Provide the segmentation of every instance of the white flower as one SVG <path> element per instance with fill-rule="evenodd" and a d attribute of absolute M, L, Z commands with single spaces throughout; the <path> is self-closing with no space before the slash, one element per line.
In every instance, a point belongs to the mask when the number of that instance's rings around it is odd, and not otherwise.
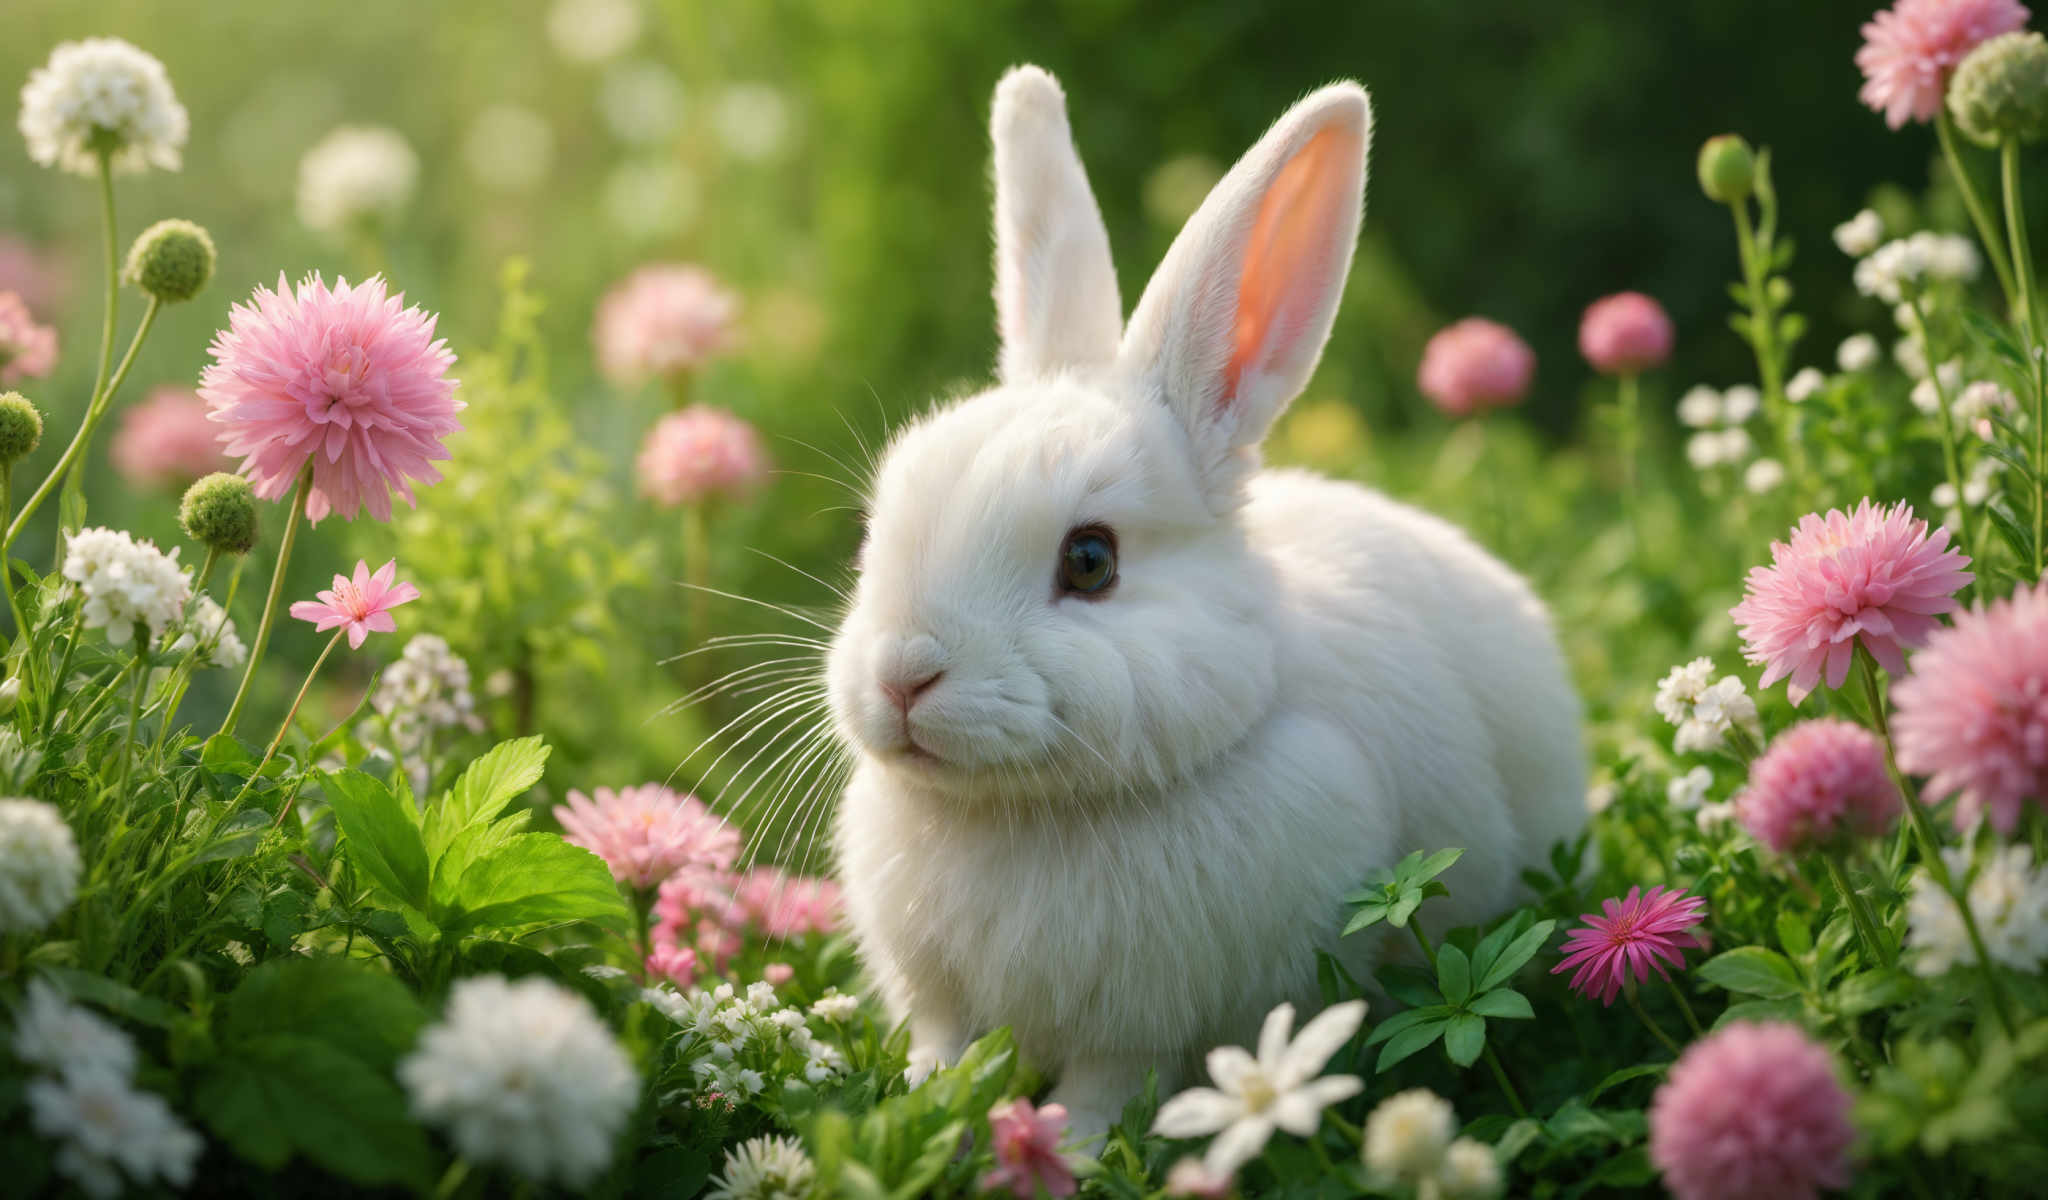
<path fill-rule="evenodd" d="M 445 1128 L 459 1153 L 473 1161 L 505 1164 L 533 1180 L 556 1179 L 572 1187 L 587 1183 L 610 1163 L 616 1138 L 638 1101 L 639 1085 L 632 1063 L 584 1000 L 560 986 L 536 977 L 511 982 L 500 976 L 478 976 L 456 983 L 442 1021 L 424 1031 L 415 1050 L 397 1068 L 415 1116 Z"/>
<path fill-rule="evenodd" d="M 299 163 L 297 209 L 300 220 L 311 229 L 329 234 L 343 233 L 358 225 L 383 223 L 396 218 L 411 200 L 419 174 L 419 157 L 398 131 L 382 126 L 345 126 L 334 129 L 306 152 Z"/>
<path fill-rule="evenodd" d="M 748 1140 L 726 1153 L 723 1174 L 712 1181 L 713 1186 L 705 1195 L 707 1200 L 801 1200 L 809 1194 L 816 1168 L 797 1141 L 788 1137 L 762 1136 Z"/>
<path fill-rule="evenodd" d="M 385 672 L 370 700 L 373 709 L 387 720 L 400 755 L 410 757 L 424 751 L 437 734 L 453 730 L 481 731 L 485 726 L 476 713 L 470 686 L 470 670 L 466 662 L 454 653 L 444 638 L 433 634 L 418 634 L 409 640 L 397 661 Z"/>
<path fill-rule="evenodd" d="M 81 174 L 98 172 L 98 147 L 109 150 L 112 168 L 126 173 L 155 166 L 176 171 L 189 130 L 188 114 L 176 98 L 161 61 L 130 44 L 115 38 L 93 38 L 57 45 L 46 65 L 33 71 L 22 90 L 19 124 L 33 162 Z"/>
<path fill-rule="evenodd" d="M 850 1019 L 859 1009 L 859 1001 L 857 997 L 840 993 L 835 990 L 829 990 L 812 1004 L 809 1011 L 813 1015 L 829 1021 L 840 1022 Z"/>
<path fill-rule="evenodd" d="M 1498 1157 L 1492 1147 L 1470 1138 L 1457 1138 L 1448 1148 L 1433 1178 L 1425 1181 L 1418 1194 L 1426 1200 L 1435 1196 L 1445 1200 L 1493 1200 L 1501 1194 L 1504 1185 Z"/>
<path fill-rule="evenodd" d="M 1869 254 L 1877 248 L 1883 239 L 1884 229 L 1882 218 L 1873 210 L 1866 207 L 1849 220 L 1835 227 L 1833 234 L 1834 241 L 1843 253 L 1852 257 L 1859 257 Z"/>
<path fill-rule="evenodd" d="M 2031 846 L 2018 844 L 1996 848 L 1965 889 L 1968 901 L 1984 940 L 1987 954 L 1996 962 L 2020 971 L 2036 972 L 2048 958 L 2048 872 L 2033 867 Z M 1961 916 L 1952 898 L 1923 871 L 1916 875 L 1908 902 L 1909 944 L 1918 950 L 1913 968 L 1924 976 L 1940 975 L 1960 963 L 1974 962 L 1974 955 Z M 1971 863 L 1968 848 L 1952 848 L 1942 853 L 1953 877 L 1961 879 Z"/>
<path fill-rule="evenodd" d="M 10 1046 L 19 1060 L 55 1073 L 103 1073 L 118 1079 L 132 1078 L 136 1064 L 136 1048 L 127 1034 L 86 1008 L 71 1003 L 53 986 L 40 978 L 29 983 L 25 1002 L 15 1015 L 15 1033 Z"/>
<path fill-rule="evenodd" d="M 1958 493 L 1953 483 L 1943 482 L 1935 485 L 1930 494 L 1930 499 L 1936 507 L 1946 509 L 1953 509 L 1957 507 L 1958 499 Z"/>
<path fill-rule="evenodd" d="M 1749 697 L 1740 678 L 1730 674 L 1702 691 L 1687 720 L 1679 724 L 1673 747 L 1680 753 L 1709 752 L 1720 748 L 1732 728 L 1740 727 L 1754 736 L 1760 733 L 1758 712 L 1753 698 Z"/>
<path fill-rule="evenodd" d="M 1719 466 L 1736 464 L 1747 458 L 1755 447 L 1750 435 L 1738 426 L 1723 429 L 1704 431 L 1693 435 L 1687 442 L 1686 451 L 1688 460 L 1695 469 L 1703 471 Z"/>
<path fill-rule="evenodd" d="M 600 88 L 599 107 L 605 123 L 614 136 L 627 143 L 649 145 L 663 142 L 673 137 L 681 127 L 684 109 L 684 93 L 680 81 L 665 67 L 653 61 L 619 65 L 606 73 Z"/>
<path fill-rule="evenodd" d="M 548 37 L 558 53 L 572 62 L 595 63 L 613 58 L 630 48 L 641 32 L 641 12 L 635 0 L 558 0 L 550 9 L 547 20 Z"/>
<path fill-rule="evenodd" d="M 789 138 L 790 121 L 788 102 L 780 91 L 768 84 L 753 82 L 736 84 L 724 90 L 718 98 L 713 115 L 713 124 L 723 144 L 736 157 L 750 161 L 767 161 L 779 156 Z"/>
<path fill-rule="evenodd" d="M 1940 396 L 1936 385 L 1950 394 L 1952 402 L 1962 383 L 1962 368 L 1959 360 L 1951 360 L 1940 365 L 1934 378 L 1922 378 L 1914 387 L 1910 395 L 1911 402 L 1919 411 L 1931 415 L 1938 414 L 1940 407 Z"/>
<path fill-rule="evenodd" d="M 0 799 L 0 934 L 36 932 L 46 927 L 76 899 L 82 863 L 73 833 L 55 807 L 30 798 Z"/>
<path fill-rule="evenodd" d="M 748 985 L 744 999 L 747 1006 L 757 1013 L 770 1013 L 781 1007 L 781 1002 L 772 985 L 763 980 L 756 980 Z"/>
<path fill-rule="evenodd" d="M 1729 425 L 1739 425 L 1744 423 L 1757 412 L 1761 404 L 1761 395 L 1757 388 L 1747 385 L 1733 385 L 1723 393 L 1723 421 Z"/>
<path fill-rule="evenodd" d="M 1617 796 L 1619 790 L 1612 781 L 1603 781 L 1589 787 L 1586 796 L 1586 807 L 1589 814 L 1598 814 L 1610 807 Z"/>
<path fill-rule="evenodd" d="M 1711 769 L 1699 765 L 1686 773 L 1671 780 L 1667 787 L 1667 800 L 1672 807 L 1681 811 L 1693 811 L 1700 807 L 1714 781 Z"/>
<path fill-rule="evenodd" d="M 231 619 L 222 607 L 208 595 L 201 593 L 193 598 L 191 613 L 184 625 L 184 630 L 168 647 L 171 654 L 180 655 L 198 649 L 195 661 L 200 666 L 236 670 L 246 663 L 247 651 Z"/>
<path fill-rule="evenodd" d="M 1232 1173 L 1211 1171 L 1199 1158 L 1188 1157 L 1178 1160 L 1169 1171 L 1165 1183 L 1165 1194 L 1169 1196 L 1192 1197 L 1202 1200 L 1224 1200 L 1230 1195 L 1235 1181 Z"/>
<path fill-rule="evenodd" d="M 1786 477 L 1786 469 L 1780 461 L 1772 458 L 1759 458 L 1750 464 L 1744 475 L 1744 486 L 1751 494 L 1763 494 L 1774 490 L 1783 483 Z"/>
<path fill-rule="evenodd" d="M 483 110 L 474 121 L 463 145 L 464 162 L 480 183 L 506 194 L 532 191 L 546 180 L 553 165 L 555 142 L 553 129 L 544 117 L 530 109 L 512 104 L 495 104 Z"/>
<path fill-rule="evenodd" d="M 1802 403 L 1823 391 L 1828 383 L 1823 372 L 1813 367 L 1806 367 L 1797 372 L 1787 384 L 1785 388 L 1786 398 L 1793 403 Z"/>
<path fill-rule="evenodd" d="M 1659 681 L 1654 706 L 1657 712 L 1670 723 L 1676 725 L 1690 719 L 1693 708 L 1712 681 L 1714 665 L 1710 658 L 1701 657 L 1673 668 Z"/>
<path fill-rule="evenodd" d="M 1934 278 L 1960 282 L 1973 281 L 1980 272 L 1981 262 L 1975 243 L 1967 237 L 1953 234 L 1927 234 L 1928 240 L 1926 252 L 1928 274 Z"/>
<path fill-rule="evenodd" d="M 1870 368 L 1879 361 L 1881 350 L 1875 337 L 1866 333 L 1857 333 L 1843 340 L 1837 349 L 1837 363 L 1842 372 L 1859 372 Z"/>
<path fill-rule="evenodd" d="M 685 231 L 696 222 L 702 205 L 701 182 L 686 167 L 662 157 L 643 161 L 622 163 L 611 172 L 605 183 L 602 200 L 606 215 L 619 231 L 634 240 L 653 241 Z"/>
<path fill-rule="evenodd" d="M 180 618 L 191 593 L 189 578 L 176 561 L 177 550 L 166 556 L 148 541 L 137 541 L 125 532 L 96 527 L 75 533 L 68 542 L 62 575 L 84 599 L 83 617 L 86 628 L 105 627 L 107 640 L 119 646 L 128 643 L 138 623 L 146 626 L 152 639 Z"/>
<path fill-rule="evenodd" d="M 90 1194 L 102 1197 L 117 1195 L 123 1188 L 118 1168 L 137 1184 L 146 1186 L 159 1179 L 179 1189 L 189 1186 L 204 1142 L 175 1116 L 161 1096 L 133 1088 L 124 1076 L 104 1071 L 83 1071 L 38 1077 L 24 1089 L 34 1126 L 44 1137 L 63 1140 L 56 1159 L 57 1168 Z"/>
<path fill-rule="evenodd" d="M 1894 305 L 1905 299 L 1910 289 L 1924 278 L 1962 282 L 1974 279 L 1979 269 L 1979 258 L 1975 246 L 1966 238 L 1923 231 L 1884 244 L 1859 261 L 1854 271 L 1854 282 L 1859 291 Z"/>
<path fill-rule="evenodd" d="M 1330 1058 L 1350 1039 L 1364 1019 L 1367 1005 L 1362 1000 L 1333 1005 L 1308 1023 L 1290 1045 L 1294 1006 L 1281 1003 L 1267 1016 L 1261 1031 L 1256 1059 L 1242 1047 L 1227 1046 L 1211 1049 L 1206 1062 L 1214 1088 L 1192 1087 L 1169 1100 L 1158 1112 L 1152 1133 L 1178 1139 L 1217 1133 L 1204 1159 L 1211 1172 L 1230 1173 L 1260 1153 L 1276 1127 L 1299 1137 L 1312 1136 L 1320 1124 L 1322 1109 L 1362 1091 L 1362 1081 L 1354 1076 L 1316 1077 Z"/>
<path fill-rule="evenodd" d="M 1682 395 L 1677 406 L 1677 416 L 1682 424 L 1695 428 L 1707 428 L 1722 424 L 1723 403 L 1721 394 L 1711 387 L 1702 384 L 1694 386 Z"/>
<path fill-rule="evenodd" d="M 1401 1092 L 1381 1102 L 1368 1117 L 1364 1129 L 1363 1161 L 1381 1186 L 1393 1186 L 1403 1182 L 1417 1182 L 1436 1174 L 1457 1130 L 1452 1105 L 1424 1087 Z"/>
<path fill-rule="evenodd" d="M 1704 803 L 1695 814 L 1695 826 L 1703 833 L 1710 833 L 1719 827 L 1733 823 L 1735 819 L 1735 804 L 1731 802 Z"/>
<path fill-rule="evenodd" d="M 1951 411 L 1955 420 L 1963 426 L 1976 428 L 1980 435 L 1989 438 L 1992 432 L 1990 419 L 1994 413 L 2015 411 L 2018 403 L 2012 393 L 1994 381 L 1980 380 L 1969 384 L 1952 400 Z"/>

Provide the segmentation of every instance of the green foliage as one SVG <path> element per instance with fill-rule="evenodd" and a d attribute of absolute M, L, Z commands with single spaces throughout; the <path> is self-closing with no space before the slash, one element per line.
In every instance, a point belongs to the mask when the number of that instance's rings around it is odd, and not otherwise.
<path fill-rule="evenodd" d="M 968 1191 L 976 1168 L 957 1154 L 964 1135 L 987 1136 L 985 1112 L 1006 1093 L 1016 1067 L 1015 1051 L 1007 1029 L 989 1034 L 970 1046 L 956 1065 L 939 1070 L 915 1090 L 883 1100 L 859 1117 L 831 1109 L 818 1113 L 806 1132 L 828 1195 L 873 1200 L 910 1200 L 931 1194 L 960 1194 Z"/>

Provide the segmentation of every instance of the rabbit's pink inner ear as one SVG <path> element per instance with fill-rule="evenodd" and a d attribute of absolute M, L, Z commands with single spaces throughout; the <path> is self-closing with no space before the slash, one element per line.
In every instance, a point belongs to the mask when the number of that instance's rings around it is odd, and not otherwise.
<path fill-rule="evenodd" d="M 1319 354 L 1318 314 L 1344 282 L 1338 275 L 1348 267 L 1353 221 L 1344 208 L 1359 204 L 1359 165 L 1364 154 L 1361 130 L 1335 123 L 1318 132 L 1278 171 L 1262 200 L 1245 241 L 1231 355 L 1225 367 L 1225 386 L 1218 405 L 1227 406 L 1237 398 L 1244 371 L 1287 371 L 1291 356 Z M 1318 343 L 1302 345 L 1304 332 Z"/>

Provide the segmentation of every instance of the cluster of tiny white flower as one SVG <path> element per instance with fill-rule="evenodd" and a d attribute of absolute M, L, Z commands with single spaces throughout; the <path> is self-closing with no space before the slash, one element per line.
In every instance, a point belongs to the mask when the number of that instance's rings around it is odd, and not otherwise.
<path fill-rule="evenodd" d="M 1967 385 L 1952 398 L 1951 415 L 1958 426 L 1975 431 L 1984 440 L 1991 440 L 1994 433 L 1992 419 L 1995 414 L 2011 414 L 2017 410 L 2017 401 L 2012 392 L 1992 380 L 1978 380 Z"/>
<path fill-rule="evenodd" d="M 1703 384 L 1688 390 L 1680 399 L 1677 412 L 1681 423 L 1698 431 L 1686 443 L 1686 456 L 1694 469 L 1704 471 L 1723 465 L 1733 465 L 1745 461 L 1754 452 L 1754 444 L 1744 425 L 1759 409 L 1762 395 L 1753 387 L 1738 384 L 1720 392 Z"/>
<path fill-rule="evenodd" d="M 1996 962 L 2019 971 L 2036 972 L 2048 959 L 2048 870 L 2033 865 L 2031 846 L 2016 844 L 1995 848 L 1967 885 L 1966 897 L 1989 956 Z M 1953 898 L 1924 871 L 1916 874 L 1908 901 L 1908 944 L 1916 950 L 1913 967 L 1921 975 L 1936 976 L 1975 958 L 1960 911 Z M 1968 848 L 1950 848 L 1941 852 L 1953 878 L 1963 879 L 1972 861 Z"/>
<path fill-rule="evenodd" d="M 1986 457 L 1974 462 L 1965 476 L 1960 492 L 1951 484 L 1945 481 L 1932 488 L 1931 498 L 1934 504 L 1944 512 L 1944 524 L 1953 530 L 1961 525 L 1960 506 L 1965 505 L 1974 508 L 1983 506 L 1993 495 L 2004 467 L 1999 460 Z"/>
<path fill-rule="evenodd" d="M 0 934 L 36 932 L 48 925 L 75 900 L 83 864 L 72 831 L 54 806 L 31 798 L 0 799 Z"/>
<path fill-rule="evenodd" d="M 379 126 L 346 126 L 334 129 L 305 153 L 299 165 L 297 207 L 300 220 L 309 228 L 334 235 L 366 223 L 387 222 L 397 217 L 411 200 L 419 173 L 419 158 L 405 138 L 395 130 Z"/>
<path fill-rule="evenodd" d="M 1795 373 L 1785 386 L 1786 398 L 1793 404 L 1803 403 L 1824 391 L 1827 386 L 1827 376 L 1817 368 L 1808 366 Z"/>
<path fill-rule="evenodd" d="M 203 1142 L 158 1095 L 132 1086 L 138 1058 L 133 1041 L 122 1031 L 86 1009 L 70 1003 L 52 986 L 39 979 L 30 982 L 24 1003 L 18 1012 L 11 1047 L 19 1060 L 44 1070 L 23 1089 L 33 1125 L 42 1136 L 62 1141 L 55 1160 L 57 1169 L 93 1197 L 112 1197 L 124 1190 L 123 1175 L 144 1188 L 159 1180 L 181 1189 L 190 1185 Z"/>
<path fill-rule="evenodd" d="M 1855 333 L 1844 339 L 1837 348 L 1837 365 L 1843 372 L 1856 373 L 1873 368 L 1881 359 L 1882 351 L 1877 339 L 1869 333 Z"/>
<path fill-rule="evenodd" d="M 1975 245 L 1968 237 L 1923 231 L 1885 243 L 1859 260 L 1852 277 L 1859 292 L 1893 304 L 1901 303 L 1922 280 L 1966 282 L 1976 279 L 1981 261 Z"/>
<path fill-rule="evenodd" d="M 189 117 L 175 95 L 161 61 L 119 38 L 90 38 L 57 46 L 46 65 L 32 72 L 22 90 L 19 126 L 34 162 L 81 174 L 97 173 L 102 152 L 116 171 L 137 171 L 153 166 L 177 170 L 189 131 Z"/>
<path fill-rule="evenodd" d="M 1368 1117 L 1363 1131 L 1365 1164 L 1376 1185 L 1387 1189 L 1412 1188 L 1417 1195 L 1453 1200 L 1491 1200 L 1502 1192 L 1503 1179 L 1497 1156 L 1491 1147 L 1470 1138 L 1457 1138 L 1455 1114 L 1449 1103 L 1424 1087 L 1397 1093 L 1378 1104 Z"/>
<path fill-rule="evenodd" d="M 1953 402 L 1964 385 L 1961 361 L 1951 360 L 1939 365 L 1933 373 L 1921 377 L 1909 394 L 1909 398 L 1914 407 L 1924 414 L 1935 415 L 1940 412 L 1940 395 L 1944 390 Z"/>
<path fill-rule="evenodd" d="M 1674 777 L 1667 786 L 1667 800 L 1671 807 L 1679 811 L 1690 812 L 1697 810 L 1702 806 L 1714 781 L 1712 770 L 1704 766 L 1696 766 L 1684 774 Z"/>
<path fill-rule="evenodd" d="M 722 1172 L 706 1195 L 706 1200 L 800 1200 L 809 1195 L 815 1174 L 815 1165 L 796 1140 L 787 1137 L 762 1136 L 747 1140 L 726 1153 Z"/>
<path fill-rule="evenodd" d="M 191 594 L 190 579 L 176 560 L 176 550 L 167 556 L 148 541 L 138 541 L 125 532 L 99 527 L 83 529 L 70 537 L 61 574 L 84 599 L 83 621 L 86 628 L 105 627 L 107 640 L 119 646 L 128 643 L 138 624 L 146 627 L 153 639 L 179 619 Z"/>
<path fill-rule="evenodd" d="M 246 664 L 247 652 L 232 620 L 221 606 L 208 595 L 201 593 L 194 597 L 190 614 L 183 624 L 184 630 L 168 647 L 172 654 L 179 655 L 196 650 L 195 662 L 200 666 L 234 670 Z"/>
<path fill-rule="evenodd" d="M 1656 711 L 1678 729 L 1673 744 L 1679 753 L 1707 752 L 1720 749 L 1731 730 L 1740 728 L 1755 737 L 1760 731 L 1757 707 L 1738 676 L 1729 675 L 1712 682 L 1714 667 L 1710 658 L 1699 658 L 1672 669 L 1659 683 L 1655 703 Z"/>
<path fill-rule="evenodd" d="M 372 708 L 387 720 L 401 756 L 411 757 L 426 748 L 436 734 L 448 730 L 482 731 L 483 723 L 475 712 L 475 702 L 470 689 L 471 675 L 469 665 L 453 652 L 444 638 L 424 632 L 410 639 L 396 662 L 385 672 L 371 700 Z"/>
<path fill-rule="evenodd" d="M 1849 220 L 1835 227 L 1833 231 L 1833 239 L 1840 250 L 1846 255 L 1859 258 L 1873 252 L 1882 244 L 1885 231 L 1882 219 L 1874 210 L 1864 208 Z"/>
<path fill-rule="evenodd" d="M 814 1085 L 841 1076 L 848 1066 L 842 1052 L 813 1034 L 803 1009 L 783 1004 L 772 985 L 757 980 L 740 993 L 729 982 L 681 995 L 665 987 L 646 991 L 648 1000 L 701 1042 L 704 1056 L 691 1067 L 707 1090 L 742 1099 L 761 1093 L 772 1077 L 797 1076 Z M 843 1020 L 858 1003 L 852 998 L 830 992 L 813 1006 L 812 1013 L 828 1020 Z"/>

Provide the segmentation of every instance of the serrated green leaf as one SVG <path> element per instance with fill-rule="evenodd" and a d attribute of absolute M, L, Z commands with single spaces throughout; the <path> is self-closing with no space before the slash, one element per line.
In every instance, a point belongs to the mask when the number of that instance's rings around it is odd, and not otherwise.
<path fill-rule="evenodd" d="M 1803 989 L 1803 983 L 1795 967 L 1781 955 L 1766 948 L 1754 946 L 1742 946 L 1725 952 L 1701 964 L 1697 971 L 1698 976 L 1707 982 L 1734 992 L 1774 999 L 1798 995 Z"/>
<path fill-rule="evenodd" d="M 328 956 L 279 959 L 252 969 L 224 1002 L 218 1038 L 230 1052 L 243 1042 L 276 1034 L 315 1037 L 346 1052 L 375 1069 L 388 1070 L 414 1042 L 426 1016 L 410 991 L 393 977 L 364 962 Z"/>
<path fill-rule="evenodd" d="M 1466 1011 L 1453 1016 L 1447 1023 L 1444 1034 L 1445 1049 L 1452 1062 L 1461 1067 L 1468 1067 L 1477 1061 L 1485 1046 L 1486 1030 L 1484 1018 Z"/>
<path fill-rule="evenodd" d="M 502 742 L 470 763 L 453 786 L 424 817 L 425 839 L 431 857 L 436 859 L 462 830 L 492 821 L 515 798 L 532 787 L 542 777 L 550 749 L 538 735 Z"/>
<path fill-rule="evenodd" d="M 1446 1002 L 1454 1006 L 1462 1005 L 1472 994 L 1472 982 L 1469 957 L 1455 945 L 1447 943 L 1439 948 L 1437 959 L 1438 986 Z"/>
<path fill-rule="evenodd" d="M 1734 1022 L 1798 1021 L 1803 1015 L 1803 1003 L 1797 998 L 1773 999 L 1745 1001 L 1731 1005 L 1714 1020 L 1714 1029 Z"/>
<path fill-rule="evenodd" d="M 421 1187 L 431 1182 L 430 1154 L 424 1130 L 410 1118 L 405 1095 L 393 1081 L 337 1047 L 311 1036 L 276 1033 L 238 1041 L 233 1052 L 219 1057 L 204 1070 L 194 1096 L 194 1108 L 212 1131 L 252 1165 L 276 1171 L 298 1154 L 341 1177 L 365 1185 L 410 1184 Z"/>
<path fill-rule="evenodd" d="M 1497 988 L 1480 994 L 1465 1004 L 1466 1010 L 1483 1017 L 1509 1019 L 1533 1019 L 1535 1014 L 1529 1001 L 1522 993 L 1508 988 Z"/>
<path fill-rule="evenodd" d="M 1543 920 L 1531 926 L 1520 934 L 1501 951 L 1484 976 L 1476 981 L 1475 990 L 1489 990 L 1497 987 L 1513 977 L 1544 945 L 1554 931 L 1556 924 L 1555 920 Z"/>
<path fill-rule="evenodd" d="M 424 912 L 430 902 L 428 856 L 420 832 L 384 783 L 358 770 L 322 774 L 325 794 L 345 839 L 343 852 L 364 873 L 396 897 Z"/>
<path fill-rule="evenodd" d="M 463 875 L 473 863 L 497 851 L 526 830 L 531 818 L 531 812 L 521 811 L 496 821 L 472 826 L 457 833 L 435 861 L 430 889 L 434 913 L 443 911 L 455 904 Z"/>
<path fill-rule="evenodd" d="M 551 833 L 519 834 L 466 869 L 455 892 L 455 908 L 443 928 L 454 934 L 486 929 L 509 929 L 534 924 L 585 921 L 623 929 L 629 915 L 608 868 L 598 856 Z"/>

